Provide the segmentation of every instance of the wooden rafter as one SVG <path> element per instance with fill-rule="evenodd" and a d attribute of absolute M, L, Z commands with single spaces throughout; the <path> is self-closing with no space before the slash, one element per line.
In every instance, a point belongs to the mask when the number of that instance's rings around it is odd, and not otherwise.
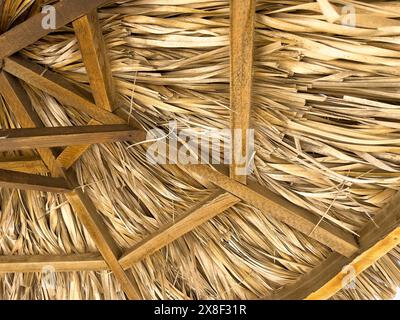
<path fill-rule="evenodd" d="M 65 193 L 71 191 L 71 187 L 66 183 L 65 179 L 61 178 L 55 178 L 37 175 L 25 173 L 9 171 L 5 170 L 0 170 L 0 187 L 7 188 L 11 188 L 25 190 L 35 190 L 47 192 L 60 193 Z"/>
<path fill-rule="evenodd" d="M 126 273 L 121 266 L 118 261 L 122 253 L 118 246 L 111 235 L 102 218 L 97 211 L 92 201 L 83 191 L 79 189 L 71 193 L 65 195 L 82 223 L 88 231 L 100 252 L 116 278 L 119 282 L 129 299 L 140 299 L 140 292 L 130 274 Z"/>
<path fill-rule="evenodd" d="M 98 255 L 86 255 L 15 257 L 0 257 L 0 272 L 30 272 L 41 271 L 45 263 L 54 265 L 58 271 L 87 270 L 110 267 L 129 298 L 137 298 L 141 296 L 134 281 L 124 270 L 202 224 L 240 201 L 244 201 L 337 251 L 310 273 L 301 278 L 294 286 L 288 286 L 272 297 L 283 297 L 298 298 L 303 294 L 300 289 L 308 294 L 302 298 L 327 298 L 340 290 L 344 274 L 340 271 L 343 266 L 349 265 L 355 268 L 357 275 L 400 243 L 399 216 L 400 208 L 393 203 L 380 214 L 374 224 L 370 223 L 360 232 L 359 246 L 351 234 L 329 224 L 309 212 L 270 192 L 260 185 L 251 182 L 246 186 L 246 177 L 235 173 L 239 163 L 235 160 L 230 171 L 231 178 L 206 166 L 189 166 L 184 168 L 206 184 L 212 183 L 221 189 L 182 215 L 175 221 L 163 227 L 136 245 L 121 257 L 121 252 L 91 200 L 79 187 L 73 171 L 67 173 L 64 169 L 70 167 L 93 142 L 95 129 L 90 129 L 84 145 L 68 147 L 57 159 L 54 150 L 43 148 L 38 150 L 44 164 L 48 167 L 54 178 L 39 177 L 40 191 L 47 184 L 55 182 L 76 188 L 67 194 L 67 199 L 94 240 L 104 260 Z M 42 15 L 38 14 L 27 20 L 0 37 L 0 59 L 4 58 L 4 70 L 53 96 L 64 103 L 86 113 L 96 120 L 106 124 L 124 124 L 124 120 L 111 112 L 114 105 L 111 72 L 95 8 L 108 2 L 107 0 L 61 0 L 56 5 L 56 11 L 64 13 L 57 16 L 57 28 L 72 21 L 79 41 L 84 62 L 90 79 L 94 100 L 88 93 L 67 81 L 63 77 L 19 56 L 10 56 L 52 31 L 41 28 Z M 251 101 L 253 40 L 255 12 L 255 0 L 231 0 L 231 85 L 232 127 L 245 131 L 249 128 Z M 22 87 L 16 79 L 2 72 L 0 76 L 0 89 L 22 126 L 26 128 L 41 128 L 42 124 Z M 33 185 L 32 176 L 26 173 L 10 174 L 7 161 L 0 159 L 0 185 L 24 178 L 24 182 Z M 242 144 L 242 156 L 247 149 L 247 139 L 244 133 Z M 59 144 L 47 144 L 40 147 L 51 147 Z M 16 163 L 15 171 L 21 171 Z M 377 232 L 376 223 L 380 227 Z M 54 135 L 56 129 L 51 129 Z"/>
<path fill-rule="evenodd" d="M 41 66 L 27 59 L 17 55 L 4 59 L 4 65 L 3 69 L 16 77 L 56 98 L 61 102 L 78 110 L 86 113 L 95 120 L 105 124 L 123 124 L 126 122 L 114 114 L 104 109 L 97 107 L 89 93 L 83 90 L 72 83 L 66 80 L 60 75 L 44 68 Z"/>
<path fill-rule="evenodd" d="M 73 25 L 78 41 L 90 83 L 95 102 L 98 107 L 105 109 L 112 112 L 114 108 L 114 88 L 110 64 L 106 47 L 99 22 L 97 10 L 93 10 L 92 12 L 74 21 Z"/>
<path fill-rule="evenodd" d="M 12 256 L 0 256 L 0 273 L 10 273 L 21 272 L 25 273 L 36 272 L 41 272 L 50 266 L 57 272 L 89 271 L 100 271 L 108 269 L 107 265 L 101 255 L 97 253 L 91 253 L 87 254 L 54 255 L 52 255 Z"/>
<path fill-rule="evenodd" d="M 236 133 L 232 135 L 232 157 L 233 163 L 231 166 L 230 177 L 242 183 L 246 183 L 247 162 L 249 157 L 248 152 L 248 140 L 252 94 L 253 72 L 253 55 L 254 39 L 255 17 L 255 0 L 231 0 L 230 7 L 231 16 L 230 29 L 230 51 L 231 49 L 230 60 L 231 77 L 230 86 L 231 122 L 232 129 L 241 129 L 241 141 L 237 141 Z M 242 163 L 241 159 L 247 160 L 245 164 Z"/>
<path fill-rule="evenodd" d="M 0 74 L 0 92 L 15 116 L 22 128 L 41 128 L 43 125 L 39 117 L 35 111 L 27 94 L 18 80 L 18 79 L 3 71 Z M 51 174 L 57 177 L 63 176 L 63 171 L 56 160 L 56 154 L 52 149 L 42 148 L 38 150 L 39 155 Z"/>
<path fill-rule="evenodd" d="M 34 156 L 17 156 L 19 157 L 13 156 L 15 157 L 0 157 L 0 170 L 6 170 L 26 173 L 39 174 L 43 174 L 48 172 L 47 168 L 44 164 L 40 157 Z"/>
<path fill-rule="evenodd" d="M 33 16 L 0 36 L 0 60 L 12 55 L 17 52 L 34 43 L 54 30 L 43 28 L 42 23 L 44 15 L 40 13 Z M 61 0 L 54 5 L 56 16 L 56 29 L 58 29 L 93 10 L 98 7 L 110 2 L 110 0 L 92 0 L 88 1 L 76 0 Z"/>
<path fill-rule="evenodd" d="M 73 166 L 73 164 L 77 162 L 84 153 L 89 149 L 91 145 L 89 144 L 81 144 L 79 145 L 69 146 L 64 149 L 57 159 L 62 166 L 63 168 L 68 169 Z M 90 125 L 99 125 L 98 121 L 92 120 L 87 124 Z"/>
<path fill-rule="evenodd" d="M 99 125 L 97 126 L 82 126 L 60 127 L 33 128 L 19 129 L 0 130 L 0 152 L 7 151 L 20 150 L 36 148 L 45 148 L 85 144 L 107 143 L 123 141 L 134 141 L 136 142 L 143 141 L 145 137 L 144 132 L 135 130 L 126 125 Z"/>
<path fill-rule="evenodd" d="M 174 221 L 164 226 L 137 244 L 122 256 L 120 263 L 124 269 L 127 269 L 147 256 L 150 255 L 191 231 L 239 202 L 239 199 L 221 190 L 218 190 L 180 216 Z"/>
<path fill-rule="evenodd" d="M 110 62 L 108 56 L 106 47 L 100 26 L 97 10 L 93 10 L 92 12 L 74 21 L 73 24 L 81 51 L 84 64 L 85 64 L 96 105 L 101 108 L 110 111 L 114 111 L 115 90 L 112 77 Z M 90 144 L 75 146 L 66 148 L 59 157 L 58 160 L 63 164 L 64 168 L 70 168 L 86 151 L 90 146 Z M 87 125 L 95 125 L 99 124 L 96 120 L 92 119 Z"/>
<path fill-rule="evenodd" d="M 313 238 L 337 252 L 349 257 L 358 250 L 358 246 L 354 237 L 340 228 L 329 224 L 310 212 L 292 203 L 268 190 L 264 187 L 256 183 L 252 182 L 247 186 L 240 183 L 230 178 L 224 174 L 206 166 L 198 166 L 194 165 L 189 167 L 190 171 L 200 175 L 222 189 L 234 195 L 242 200 L 274 218 Z"/>
<path fill-rule="evenodd" d="M 75 187 L 74 191 L 66 194 L 67 199 L 94 241 L 107 264 L 121 285 L 124 291 L 129 299 L 136 299 L 140 298 L 139 291 L 133 279 L 122 268 L 118 262 L 121 253 L 117 245 L 113 239 L 103 219 L 99 214 L 90 198 L 80 189 L 75 178 L 75 174 L 73 170 L 66 172 L 57 161 L 54 150 L 46 148 L 40 148 L 38 151 L 43 161 L 49 169 L 53 176 L 65 178 L 71 186 Z M 27 96 L 19 82 L 11 76 L 2 72 L 0 75 L 0 91 L 12 109 L 22 127 L 43 127 L 39 117 L 33 109 Z M 11 92 L 5 92 L 5 90 L 11 90 Z"/>
<path fill-rule="evenodd" d="M 389 252 L 400 244 L 400 191 L 392 199 L 377 215 L 374 220 L 369 222 L 359 233 L 359 250 L 349 258 L 334 253 L 310 272 L 301 277 L 298 281 L 291 285 L 284 287 L 273 295 L 266 297 L 266 299 L 304 299 L 317 300 L 328 299 L 341 290 L 347 283 L 345 277 L 351 280 L 351 275 L 356 276 L 372 265 Z"/>

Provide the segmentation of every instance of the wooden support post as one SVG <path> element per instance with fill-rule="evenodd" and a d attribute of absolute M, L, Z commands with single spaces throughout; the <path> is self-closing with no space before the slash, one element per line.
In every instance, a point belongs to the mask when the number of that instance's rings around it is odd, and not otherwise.
<path fill-rule="evenodd" d="M 233 129 L 232 140 L 232 157 L 233 163 L 231 167 L 230 177 L 242 183 L 246 183 L 250 155 L 248 142 L 249 137 L 250 117 L 252 98 L 253 66 L 254 37 L 255 19 L 255 0 L 231 0 L 230 7 L 231 16 L 230 25 L 231 52 L 230 57 L 231 79 L 230 84 L 231 128 Z"/>

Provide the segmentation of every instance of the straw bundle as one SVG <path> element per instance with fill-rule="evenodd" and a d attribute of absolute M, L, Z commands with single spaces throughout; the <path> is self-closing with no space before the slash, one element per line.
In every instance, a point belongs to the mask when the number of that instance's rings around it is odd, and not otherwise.
<path fill-rule="evenodd" d="M 355 233 L 386 203 L 399 187 L 400 143 L 398 95 L 396 66 L 400 63 L 398 45 L 400 6 L 391 2 L 330 1 L 339 12 L 343 4 L 355 4 L 357 24 L 355 28 L 341 26 L 330 11 L 311 1 L 276 1 L 258 0 L 257 5 L 257 30 L 255 60 L 254 101 L 252 123 L 256 133 L 256 169 L 252 178 L 296 204 L 316 213 L 329 222 Z M 118 95 L 118 107 L 148 130 L 156 126 L 161 127 L 173 119 L 180 128 L 200 136 L 206 129 L 229 127 L 229 0 L 140 0 L 120 2 L 100 9 L 102 28 L 109 51 Z M 130 270 L 145 299 L 241 299 L 263 297 L 272 291 L 295 281 L 325 259 L 330 252 L 328 248 L 245 204 L 239 204 L 136 265 Z M 149 165 L 143 147 L 119 143 L 92 147 L 75 166 L 81 186 L 92 198 L 119 245 L 128 248 L 211 193 L 178 168 Z M 95 245 L 63 197 L 35 192 L 23 192 L 1 189 L 0 248 L 2 255 L 82 253 L 96 251 Z M 8 299 L 121 299 L 125 296 L 111 274 L 106 272 L 56 273 L 53 286 L 43 285 L 43 274 L 9 274 L 0 276 L 0 298 Z M 24 55 L 87 89 L 88 81 L 73 29 L 68 26 L 44 38 L 23 51 Z M 333 298 L 346 299 L 391 298 L 400 283 L 399 261 L 400 249 L 396 249 L 360 276 L 357 282 L 357 290 L 343 290 Z M 85 125 L 90 119 L 36 89 L 25 86 L 33 104 L 46 126 Z M 5 30 L 31 9 L 34 1 L 6 0 L 0 26 Z M 0 97 L 0 122 L 2 128 L 17 127 L 17 121 Z"/>

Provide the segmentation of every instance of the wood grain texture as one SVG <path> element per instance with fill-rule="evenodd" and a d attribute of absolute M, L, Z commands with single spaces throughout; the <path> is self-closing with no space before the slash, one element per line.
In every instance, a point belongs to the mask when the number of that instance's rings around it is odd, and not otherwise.
<path fill-rule="evenodd" d="M 43 28 L 42 23 L 45 14 L 40 13 L 33 16 L 0 36 L 0 59 L 7 57 L 34 43 L 54 30 Z M 61 0 L 54 5 L 56 14 L 56 30 L 100 6 L 110 2 L 110 0 Z"/>
<path fill-rule="evenodd" d="M 42 128 L 43 125 L 35 110 L 33 108 L 30 99 L 18 80 L 13 76 L 3 71 L 0 74 L 0 93 L 4 98 L 22 128 Z M 58 177 L 63 175 L 61 168 L 56 161 L 55 151 L 46 148 L 44 149 L 37 149 L 38 153 L 52 175 Z"/>
<path fill-rule="evenodd" d="M 138 243 L 134 247 L 124 254 L 120 260 L 120 263 L 125 270 L 144 258 L 150 255 L 191 231 L 241 201 L 239 199 L 232 195 L 221 190 L 218 190 L 180 216 L 174 221 L 162 227 L 156 232 Z"/>
<path fill-rule="evenodd" d="M 91 236 L 97 247 L 112 271 L 116 278 L 120 282 L 121 286 L 129 299 L 140 299 L 141 297 L 139 289 L 129 274 L 125 272 L 119 263 L 118 260 L 121 255 L 121 252 L 111 235 L 103 220 L 99 215 L 91 199 L 83 192 L 79 188 L 72 193 L 67 194 L 66 196 L 74 211 Z"/>
<path fill-rule="evenodd" d="M 109 58 L 98 17 L 97 10 L 93 10 L 92 12 L 74 21 L 73 25 L 78 41 L 82 56 L 90 82 L 91 89 L 97 106 L 112 112 L 114 108 L 114 88 Z"/>
<path fill-rule="evenodd" d="M 331 254 L 328 258 L 310 272 L 301 277 L 298 281 L 291 285 L 285 287 L 265 299 L 300 299 L 319 300 L 328 299 L 341 290 L 347 284 L 345 277 L 349 277 L 349 270 L 353 270 L 353 275 L 356 276 L 360 274 L 400 244 L 400 191 L 393 198 L 390 203 L 381 210 L 374 219 L 374 221 L 370 221 L 359 233 L 359 250 L 349 258 L 347 258 L 336 253 Z"/>
<path fill-rule="evenodd" d="M 57 272 L 91 271 L 97 271 L 108 270 L 107 265 L 101 255 L 97 253 L 91 253 L 87 254 L 54 255 L 11 256 L 0 256 L 0 273 L 14 273 L 19 272 L 23 273 L 42 272 L 46 270 L 51 270 Z"/>
<path fill-rule="evenodd" d="M 69 185 L 75 187 L 74 191 L 66 194 L 67 199 L 94 241 L 99 250 L 110 269 L 114 274 L 129 299 L 137 299 L 141 297 L 134 279 L 122 269 L 118 262 L 121 253 L 103 219 L 97 211 L 91 199 L 80 189 L 76 180 L 76 175 L 73 170 L 65 171 L 57 160 L 54 151 L 48 148 L 42 148 L 37 150 L 54 177 L 61 177 L 66 179 L 69 183 Z M 22 126 L 33 127 L 44 127 L 39 118 L 31 106 L 29 99 L 17 80 L 9 75 L 2 73 L 0 76 L 0 92 L 10 98 L 10 107 L 16 107 L 18 112 L 14 113 Z M 11 93 L 5 93 L 3 89 L 11 90 Z"/>
<path fill-rule="evenodd" d="M 230 174 L 231 178 L 246 184 L 247 176 L 242 172 L 246 172 L 246 164 L 242 163 L 241 159 L 249 159 L 247 142 L 248 144 L 247 136 L 250 123 L 250 117 L 252 98 L 253 70 L 254 38 L 255 18 L 255 0 L 230 0 L 230 44 L 231 48 L 230 59 L 230 94 L 231 116 L 231 129 L 241 129 L 242 134 L 240 141 L 233 138 L 232 149 L 233 161 Z"/>
<path fill-rule="evenodd" d="M 37 174 L 43 174 L 48 173 L 48 169 L 40 158 L 35 156 L 29 157 L 22 156 L 18 157 L 0 157 L 0 170 L 6 170 L 26 173 Z"/>
<path fill-rule="evenodd" d="M 4 170 L 0 170 L 0 188 L 8 188 L 24 190 L 34 190 L 46 192 L 63 193 L 70 192 L 71 188 L 68 184 L 65 179 L 61 178 L 54 178 L 50 177 L 11 171 Z"/>
<path fill-rule="evenodd" d="M 192 165 L 187 167 L 190 171 L 200 175 L 222 189 L 234 195 L 249 204 L 257 208 L 263 212 L 305 234 L 336 251 L 348 257 L 352 255 L 358 250 L 358 246 L 354 237 L 349 233 L 336 226 L 331 225 L 324 221 L 320 222 L 321 218 L 304 209 L 293 204 L 282 197 L 277 195 L 255 182 L 249 182 L 247 186 L 242 184 L 215 170 L 210 167 L 201 165 Z"/>
<path fill-rule="evenodd" d="M 17 150 L 21 150 L 37 148 L 48 148 L 62 146 L 87 144 L 106 143 L 125 141 L 130 141 L 139 142 L 144 140 L 145 136 L 143 131 L 134 130 L 126 125 L 101 125 L 97 126 L 82 126 L 60 127 L 33 128 L 19 129 L 0 130 L 0 152 Z"/>
<path fill-rule="evenodd" d="M 87 113 L 90 117 L 102 123 L 109 124 L 124 124 L 125 121 L 109 111 L 102 109 L 96 106 L 90 94 L 65 79 L 60 75 L 44 68 L 20 56 L 16 55 L 4 60 L 4 70 L 31 85 L 47 93 L 66 105 L 73 107 L 79 111 Z"/>

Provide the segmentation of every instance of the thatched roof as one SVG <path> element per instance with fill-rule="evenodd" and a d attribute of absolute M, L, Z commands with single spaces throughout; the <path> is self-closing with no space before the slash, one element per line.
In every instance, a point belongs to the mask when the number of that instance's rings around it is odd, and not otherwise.
<path fill-rule="evenodd" d="M 295 210 L 305 210 L 317 219 L 316 232 L 301 232 L 290 223 L 283 222 L 263 203 L 242 200 L 250 189 L 243 189 L 243 194 L 219 191 L 222 184 L 204 182 L 192 167 L 150 164 L 146 157 L 146 147 L 143 143 L 123 142 L 91 145 L 73 165 L 79 185 L 77 192 L 93 201 L 96 213 L 104 222 L 104 234 L 110 234 L 117 248 L 109 254 L 108 267 L 98 253 L 102 235 L 95 238 L 69 195 L 5 188 L 0 188 L 0 270 L 8 272 L 0 275 L 0 299 L 126 299 L 121 280 L 131 281 L 133 289 L 141 299 L 242 299 L 279 297 L 279 293 L 297 286 L 310 274 L 313 281 L 326 272 L 346 266 L 366 248 L 370 248 L 367 237 L 380 232 L 364 231 L 375 217 L 391 216 L 400 184 L 399 66 L 400 4 L 388 1 L 359 1 L 257 0 L 253 92 L 250 126 L 255 129 L 255 169 L 249 181 L 292 204 Z M 168 134 L 168 121 L 176 121 L 179 128 L 200 136 L 208 129 L 230 128 L 230 5 L 228 0 L 133 0 L 116 2 L 99 8 L 98 13 L 111 67 L 117 102 L 115 114 L 134 121 L 143 131 L 161 127 Z M 52 72 L 93 94 L 73 25 L 67 24 L 20 50 L 18 59 L 26 59 L 44 68 L 40 76 L 44 78 Z M 221 213 L 151 254 L 141 256 L 122 274 L 115 274 L 124 262 L 111 259 L 152 237 L 162 227 L 177 220 L 195 205 L 226 201 Z M 393 249 L 357 276 L 355 287 L 333 292 L 332 299 L 391 299 L 400 285 L 400 249 L 392 243 Z M 51 94 L 35 82 L 20 81 L 33 107 L 46 127 L 81 126 L 90 123 L 92 117 Z M 10 256 L 85 257 L 88 267 L 83 271 L 51 272 L 52 262 L 39 273 L 31 259 L 27 264 L 15 263 L 13 273 L 7 263 Z M 34 16 L 46 1 L 30 0 L 4 0 L 0 23 L 0 32 L 4 33 Z M 338 239 L 361 239 L 345 259 L 344 251 L 321 241 L 317 235 L 320 224 L 346 235 Z M 50 170 L 40 159 L 41 153 L 33 150 L 3 152 L 0 164 L 11 158 L 30 159 L 30 172 L 45 174 Z M 4 129 L 24 127 L 4 93 L 0 100 L 0 127 Z M 339 10 L 350 3 L 355 9 L 356 27 L 345 26 L 332 16 L 332 8 Z M 6 62 L 4 72 L 11 73 L 12 66 Z"/>

